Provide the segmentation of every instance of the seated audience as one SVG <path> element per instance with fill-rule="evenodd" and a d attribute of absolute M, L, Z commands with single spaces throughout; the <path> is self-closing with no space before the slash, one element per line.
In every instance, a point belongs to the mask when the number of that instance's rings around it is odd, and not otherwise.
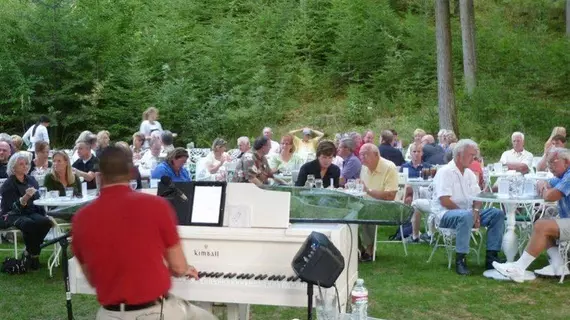
<path fill-rule="evenodd" d="M 171 131 L 166 130 L 161 133 L 161 140 L 163 144 L 163 151 L 164 153 L 168 153 L 173 150 L 174 150 L 173 141 L 174 137 Z"/>
<path fill-rule="evenodd" d="M 7 170 L 7 166 L 11 153 L 10 145 L 6 142 L 4 141 L 0 141 L 0 179 L 4 179 L 8 177 Z"/>
<path fill-rule="evenodd" d="M 423 139 L 426 134 L 427 133 L 423 130 L 418 128 L 419 129 L 415 129 L 413 134 L 414 134 L 413 138 L 414 138 L 412 143 L 422 143 Z M 411 143 L 407 150 L 405 155 L 405 159 L 406 161 L 410 161 L 411 159 L 411 153 L 410 149 Z"/>
<path fill-rule="evenodd" d="M 27 155 L 19 152 L 10 157 L 7 167 L 8 178 L 0 188 L 0 195 L 2 199 L 0 206 L 1 211 L 0 224 L 0 229 L 14 227 L 18 229 L 22 232 L 24 241 L 26 246 L 26 250 L 24 254 L 29 262 L 30 269 L 35 270 L 40 268 L 39 256 L 41 251 L 40 246 L 52 226 L 51 220 L 47 217 L 43 207 L 34 205 L 33 201 L 39 199 L 39 193 L 36 192 L 39 186 L 36 180 L 32 177 L 27 175 L 29 168 L 29 159 Z"/>
<path fill-rule="evenodd" d="M 241 159 L 245 153 L 249 152 L 251 149 L 250 141 L 248 137 L 244 136 L 237 138 L 237 143 L 238 147 L 237 151 L 233 154 L 231 155 L 231 159 Z"/>
<path fill-rule="evenodd" d="M 91 153 L 91 149 L 89 144 L 85 142 L 79 142 L 76 147 L 77 153 L 79 158 L 71 165 L 75 169 L 74 173 L 83 178 L 86 183 L 87 181 L 87 189 L 97 189 L 96 173 L 98 172 L 98 159 Z"/>
<path fill-rule="evenodd" d="M 143 146 L 145 141 L 145 137 L 143 133 L 138 132 L 134 134 L 133 135 L 132 139 L 133 141 L 133 145 L 132 143 L 131 149 L 133 156 L 134 161 L 138 161 L 141 160 L 145 150 L 144 151 Z"/>
<path fill-rule="evenodd" d="M 317 145 L 319 141 L 324 135 L 324 133 L 314 130 L 307 128 L 293 130 L 289 132 L 293 137 L 294 141 L 293 142 L 295 147 L 296 153 L 298 153 L 301 157 L 305 157 L 308 153 L 315 153 L 316 151 Z M 298 138 L 295 134 L 302 131 L 303 135 L 303 138 Z M 313 134 L 315 135 L 313 138 Z"/>
<path fill-rule="evenodd" d="M 189 173 L 184 166 L 189 157 L 187 150 L 183 148 L 176 148 L 168 154 L 165 161 L 159 164 L 151 173 L 151 179 L 160 179 L 164 176 L 167 176 L 171 178 L 173 182 L 190 182 L 191 178 Z"/>
<path fill-rule="evenodd" d="M 555 136 L 561 136 L 565 138 L 567 137 L 566 131 L 565 127 L 558 126 L 560 127 L 554 127 L 549 138 L 545 143 L 544 150 L 549 149 L 552 144 L 552 141 Z"/>
<path fill-rule="evenodd" d="M 441 129 L 438 131 L 437 138 L 438 138 L 437 143 L 442 149 L 446 148 L 446 144 L 445 140 L 446 132 L 449 130 L 445 129 Z"/>
<path fill-rule="evenodd" d="M 148 151 L 144 153 L 140 161 L 141 167 L 148 170 L 153 170 L 161 162 L 160 157 L 162 148 L 162 144 L 161 140 L 154 139 L 150 141 L 150 147 Z"/>
<path fill-rule="evenodd" d="M 381 155 L 384 159 L 391 161 L 397 166 L 401 166 L 405 161 L 401 151 L 397 149 L 392 146 L 393 138 L 393 133 L 389 130 L 384 130 L 381 134 L 381 143 L 378 148 Z"/>
<path fill-rule="evenodd" d="M 532 168 L 533 158 L 533 154 L 529 152 L 524 149 L 524 134 L 520 132 L 514 132 L 511 139 L 512 141 L 513 149 L 503 152 L 503 153 L 500 159 L 500 162 L 508 167 L 508 170 L 514 170 L 523 174 L 528 173 Z"/>
<path fill-rule="evenodd" d="M 110 142 L 110 135 L 109 131 L 105 130 L 101 130 L 103 131 L 99 131 L 96 137 L 97 145 L 95 150 L 95 154 L 97 158 L 99 157 L 101 153 L 105 148 L 109 146 Z"/>
<path fill-rule="evenodd" d="M 73 188 L 75 196 L 82 196 L 81 182 L 79 176 L 73 173 L 73 172 L 69 157 L 64 151 L 56 151 L 53 155 L 53 166 L 50 172 L 45 176 L 44 185 L 49 192 L 53 190 L 58 191 L 60 196 L 66 196 L 65 189 L 68 188 Z"/>
<path fill-rule="evenodd" d="M 317 159 L 306 163 L 302 166 L 301 166 L 297 181 L 296 182 L 296 186 L 305 186 L 308 175 L 314 175 L 315 179 L 322 179 L 324 188 L 330 187 L 330 180 L 333 179 L 333 187 L 339 188 L 340 168 L 333 164 L 332 161 L 336 153 L 336 149 L 332 141 L 323 141 L 318 144 L 316 152 Z"/>
<path fill-rule="evenodd" d="M 38 141 L 35 145 L 35 158 L 31 162 L 30 168 L 29 175 L 42 175 L 47 173 L 48 169 L 52 167 L 52 163 L 49 159 L 49 153 L 50 149 L 48 143 L 44 141 Z"/>
<path fill-rule="evenodd" d="M 445 151 L 444 158 L 444 162 L 447 163 L 453 159 L 453 149 L 457 142 L 457 138 L 454 132 L 450 130 L 446 130 L 445 136 L 446 148 L 443 150 Z"/>
<path fill-rule="evenodd" d="M 440 145 L 435 144 L 435 141 L 432 135 L 426 135 L 422 138 L 421 142 L 423 146 L 423 156 L 422 161 L 429 163 L 432 165 L 441 165 L 445 164 L 444 156 L 445 152 Z"/>
<path fill-rule="evenodd" d="M 344 186 L 348 180 L 353 179 L 359 179 L 361 170 L 361 163 L 360 159 L 356 156 L 354 154 L 355 145 L 353 139 L 346 137 L 341 140 L 339 144 L 337 154 L 344 159 L 343 160 L 340 178 L 339 183 L 340 186 Z"/>
<path fill-rule="evenodd" d="M 283 183 L 282 181 L 274 178 L 266 156 L 269 152 L 271 148 L 270 140 L 266 137 L 263 136 L 255 139 L 252 152 L 248 152 L 241 158 L 236 167 L 236 170 L 243 172 L 243 176 L 236 176 L 236 180 L 240 182 L 248 182 L 253 183 L 258 186 L 261 186 L 269 182 L 268 178 L 273 178 L 278 183 Z"/>
<path fill-rule="evenodd" d="M 343 138 L 343 137 L 347 137 L 349 136 L 338 134 L 338 132 L 335 136 L 334 142 L 333 142 L 337 151 L 337 153 L 333 159 L 333 162 L 331 162 L 340 168 L 342 168 L 344 160 L 339 154 L 340 152 L 339 146 L 340 144 L 340 140 L 344 139 Z"/>
<path fill-rule="evenodd" d="M 473 161 L 469 167 L 469 168 L 475 175 L 477 179 L 479 186 L 481 190 L 485 190 L 486 187 L 483 174 L 483 159 L 481 156 L 480 151 L 481 150 L 477 149 L 477 155 L 475 156 Z"/>
<path fill-rule="evenodd" d="M 432 199 L 432 211 L 436 216 L 436 220 L 439 220 L 439 228 L 456 229 L 456 272 L 461 275 L 466 275 L 470 273 L 466 261 L 466 257 L 469 252 L 469 244 L 471 236 L 472 228 L 487 227 L 487 238 L 486 269 L 492 269 L 492 263 L 499 260 L 498 253 L 501 249 L 502 240 L 504 231 L 505 216 L 504 212 L 496 208 L 481 209 L 483 203 L 471 200 L 473 196 L 481 192 L 477 179 L 473 172 L 468 168 L 477 154 L 478 146 L 474 141 L 467 139 L 462 139 L 457 144 L 454 150 L 453 161 L 439 169 L 434 179 L 434 191 Z"/>
<path fill-rule="evenodd" d="M 273 133 L 271 128 L 269 127 L 265 127 L 262 132 L 263 136 L 264 136 L 269 139 L 271 146 L 271 150 L 270 148 L 269 154 L 278 154 L 280 151 L 280 144 L 277 142 L 272 140 L 272 137 Z"/>
<path fill-rule="evenodd" d="M 526 270 L 535 259 L 545 250 L 549 258 L 549 265 L 541 269 L 534 271 L 539 274 L 560 276 L 563 273 L 570 274 L 568 267 L 564 264 L 563 259 L 556 243 L 558 241 L 570 241 L 570 197 L 570 150 L 557 148 L 550 151 L 548 157 L 548 165 L 555 177 L 551 179 L 548 183 L 541 184 L 540 193 L 544 200 L 550 202 L 558 201 L 557 207 L 559 212 L 559 218 L 555 219 L 540 219 L 534 225 L 533 231 L 529 242 L 525 250 L 521 256 L 516 262 L 504 263 L 493 263 L 493 267 L 503 275 L 513 281 L 521 283 L 524 282 L 524 275 Z"/>
<path fill-rule="evenodd" d="M 15 152 L 18 152 L 22 150 L 23 143 L 24 143 L 22 138 L 20 136 L 16 135 L 12 135 L 11 138 L 13 147 L 14 147 Z"/>
<path fill-rule="evenodd" d="M 366 194 L 366 198 L 376 199 L 390 201 L 394 201 L 398 188 L 398 174 L 394 163 L 381 157 L 378 147 L 373 144 L 364 144 L 360 151 L 360 158 L 362 162 L 362 166 L 360 178 L 364 186 L 363 190 Z M 373 244 L 374 240 L 375 226 L 371 225 L 363 225 L 361 229 L 362 230 L 361 239 L 361 261 L 365 262 L 371 260 L 373 255 Z"/>
<path fill-rule="evenodd" d="M 289 171 L 295 170 L 299 168 L 302 164 L 302 160 L 295 152 L 295 147 L 293 143 L 293 136 L 289 134 L 285 134 L 281 139 L 280 151 L 278 154 L 270 156 L 268 162 L 271 169 L 273 173 Z"/>
<path fill-rule="evenodd" d="M 560 135 L 554 135 L 556 136 L 549 138 L 550 143 L 546 145 L 543 156 L 539 163 L 536 166 L 536 170 L 539 171 L 545 171 L 547 168 L 547 156 L 550 150 L 554 149 L 555 148 L 565 148 L 566 139 L 564 136 Z"/>
<path fill-rule="evenodd" d="M 213 143 L 211 148 L 211 152 L 207 155 L 205 159 L 205 163 L 206 169 L 210 175 L 213 175 L 216 181 L 226 181 L 226 169 L 224 166 L 225 163 L 231 161 L 230 155 L 226 152 L 227 143 L 224 139 L 216 138 Z"/>
<path fill-rule="evenodd" d="M 126 156 L 130 161 L 133 165 L 131 167 L 131 180 L 135 180 L 137 182 L 137 186 L 136 189 L 142 189 L 142 180 L 140 172 L 138 168 L 138 166 L 134 165 L 133 156 L 133 154 L 128 143 L 123 141 L 118 141 L 120 142 L 115 143 L 115 147 L 117 147 L 124 151 Z"/>
<path fill-rule="evenodd" d="M 396 148 L 397 149 L 401 152 L 403 150 L 402 141 L 398 138 L 398 134 L 396 130 L 392 129 L 390 129 L 390 131 L 393 135 L 392 147 Z"/>
<path fill-rule="evenodd" d="M 371 130 L 366 130 L 363 136 L 362 141 L 363 145 L 365 143 L 370 143 L 374 144 L 375 142 L 375 135 L 373 131 Z M 359 154 L 355 155 L 358 156 L 358 155 Z"/>

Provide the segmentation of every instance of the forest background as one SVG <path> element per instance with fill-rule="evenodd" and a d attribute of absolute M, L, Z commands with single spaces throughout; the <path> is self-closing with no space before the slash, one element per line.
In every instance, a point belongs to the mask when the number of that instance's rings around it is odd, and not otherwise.
<path fill-rule="evenodd" d="M 416 126 L 436 134 L 438 128 L 437 85 L 434 1 L 424 0 L 232 0 L 2 0 L 0 15 L 0 131 L 20 135 L 43 113 L 52 118 L 50 131 L 53 147 L 70 147 L 81 130 L 110 130 L 113 140 L 129 140 L 140 124 L 142 111 L 153 104 L 160 109 L 162 126 L 179 134 L 177 145 L 193 141 L 206 148 L 215 137 L 233 140 L 241 135 L 258 136 L 265 125 L 275 127 L 276 137 L 289 130 L 307 126 L 324 131 L 331 137 L 335 133 L 370 128 L 376 131 L 393 128 L 408 143 Z M 471 137 L 480 143 L 484 154 L 496 157 L 509 146 L 511 131 L 526 132 L 528 149 L 537 155 L 542 154 L 543 143 L 554 126 L 570 124 L 570 40 L 565 35 L 565 0 L 485 0 L 475 2 L 477 70 L 478 85 L 472 96 L 464 93 L 459 13 L 452 3 L 452 54 L 460 137 Z"/>

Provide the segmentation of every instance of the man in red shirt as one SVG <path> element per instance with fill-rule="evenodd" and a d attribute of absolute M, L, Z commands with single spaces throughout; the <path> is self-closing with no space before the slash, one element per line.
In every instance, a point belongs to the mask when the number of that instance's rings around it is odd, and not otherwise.
<path fill-rule="evenodd" d="M 101 307 L 97 314 L 97 320 L 114 319 L 138 319 L 140 315 L 152 316 L 156 315 L 156 319 L 176 320 L 181 319 L 217 319 L 212 314 L 187 302 L 168 294 L 171 284 L 170 276 L 198 278 L 197 270 L 188 264 L 182 250 L 176 227 L 175 214 L 168 203 L 162 198 L 132 191 L 129 186 L 132 163 L 124 151 L 116 147 L 107 147 L 100 156 L 101 193 L 98 199 L 78 212 L 73 220 L 73 251 L 88 281 L 95 289 Z"/>

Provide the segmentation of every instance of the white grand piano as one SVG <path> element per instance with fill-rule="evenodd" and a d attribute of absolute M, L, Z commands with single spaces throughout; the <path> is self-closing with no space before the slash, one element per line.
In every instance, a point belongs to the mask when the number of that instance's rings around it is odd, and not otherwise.
<path fill-rule="evenodd" d="M 228 319 L 249 319 L 249 304 L 297 307 L 307 307 L 307 286 L 297 278 L 291 266 L 291 261 L 309 234 L 314 230 L 325 234 L 340 251 L 345 259 L 345 269 L 336 282 L 342 310 L 346 310 L 346 302 L 352 286 L 358 277 L 357 242 L 357 226 L 342 224 L 289 224 L 290 194 L 286 192 L 269 191 L 260 189 L 251 184 L 229 184 L 226 193 L 226 211 L 224 219 L 224 227 L 207 227 L 179 226 L 178 230 L 188 263 L 194 265 L 200 272 L 200 280 L 181 278 L 172 278 L 171 293 L 187 300 L 195 302 L 207 309 L 214 303 L 226 303 Z M 73 257 L 69 262 L 71 292 L 79 294 L 95 294 L 94 290 L 87 282 Z M 318 291 L 315 287 L 315 296 Z"/>

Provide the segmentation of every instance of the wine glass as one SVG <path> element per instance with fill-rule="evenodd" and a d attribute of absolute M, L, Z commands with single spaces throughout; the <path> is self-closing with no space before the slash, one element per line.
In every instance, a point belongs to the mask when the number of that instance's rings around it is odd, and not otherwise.
<path fill-rule="evenodd" d="M 68 199 L 72 199 L 73 197 L 73 188 L 69 187 L 67 188 L 65 188 L 65 192 L 66 196 Z"/>
<path fill-rule="evenodd" d="M 319 188 L 317 189 L 323 188 L 323 180 L 321 179 L 316 179 L 314 180 L 315 188 Z"/>
<path fill-rule="evenodd" d="M 135 180 L 130 180 L 129 183 L 130 187 L 133 191 L 137 189 L 137 181 Z"/>
<path fill-rule="evenodd" d="M 350 193 L 351 192 L 355 190 L 354 189 L 356 188 L 356 180 L 354 179 L 348 179 L 346 183 L 346 187 Z"/>

